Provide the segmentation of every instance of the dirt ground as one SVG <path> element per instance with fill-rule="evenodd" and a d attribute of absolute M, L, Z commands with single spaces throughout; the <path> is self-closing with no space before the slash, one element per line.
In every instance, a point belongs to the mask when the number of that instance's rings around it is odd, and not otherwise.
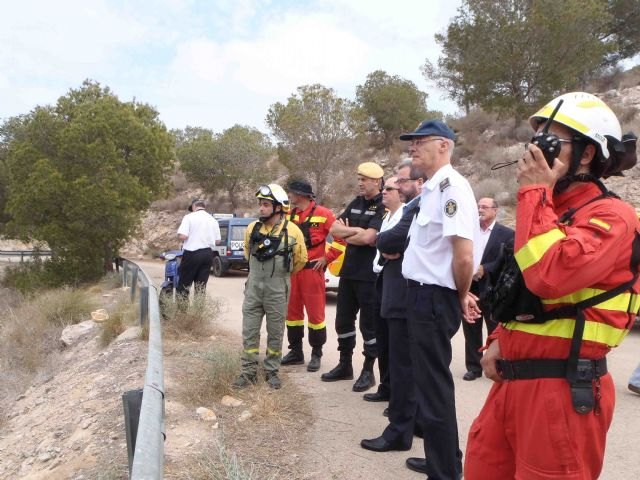
<path fill-rule="evenodd" d="M 207 406 L 218 414 L 218 428 L 197 418 L 194 405 L 179 399 L 179 392 L 189 372 L 200 367 L 194 359 L 215 340 L 165 342 L 166 419 L 165 478 L 210 478 L 202 464 L 220 462 L 218 441 L 223 435 L 228 457 L 237 454 L 240 462 L 254 467 L 254 478 L 333 480 L 338 479 L 413 479 L 422 477 L 404 467 L 406 457 L 423 455 L 422 442 L 417 437 L 410 452 L 376 453 L 364 450 L 359 445 L 360 439 L 378 437 L 387 423 L 381 412 L 386 404 L 364 402 L 361 394 L 351 392 L 352 381 L 321 383 L 319 376 L 338 363 L 334 328 L 335 296 L 329 294 L 327 308 L 328 339 L 321 371 L 309 374 L 304 366 L 283 367 L 284 389 L 271 393 L 264 389 L 255 389 L 239 394 L 245 405 L 237 408 L 221 406 L 217 401 Z M 127 459 L 121 397 L 122 392 L 142 387 L 146 359 L 146 343 L 139 341 L 122 341 L 101 349 L 90 336 L 62 354 L 63 368 L 50 378 L 42 379 L 17 398 L 8 418 L 0 428 L 0 479 L 125 479 Z M 611 480 L 640 478 L 640 465 L 629 446 L 640 437 L 640 422 L 637 418 L 640 398 L 627 390 L 627 380 L 640 358 L 640 331 L 633 331 L 620 348 L 609 355 L 609 364 L 616 383 L 617 407 L 609 437 L 602 479 Z M 469 426 L 482 405 L 491 383 L 487 378 L 464 383 L 464 339 L 460 331 L 454 339 L 454 356 L 452 370 L 456 383 L 457 408 L 461 447 L 464 451 Z M 226 308 L 218 323 L 226 330 L 225 340 L 240 345 L 242 295 L 246 274 L 233 273 L 225 278 L 211 277 L 208 290 L 211 296 L 223 299 Z M 281 413 L 276 417 L 254 419 L 243 424 L 238 421 L 240 411 L 269 403 Z M 163 265 L 160 261 L 139 262 L 156 281 L 161 280 Z M 356 354 L 354 368 L 359 370 L 363 358 Z"/>

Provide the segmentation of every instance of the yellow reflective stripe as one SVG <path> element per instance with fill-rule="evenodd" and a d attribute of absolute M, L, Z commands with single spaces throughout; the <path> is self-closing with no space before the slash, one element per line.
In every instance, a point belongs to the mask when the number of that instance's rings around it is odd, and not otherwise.
<path fill-rule="evenodd" d="M 346 250 L 346 246 L 340 243 L 336 242 L 333 242 L 330 244 L 331 248 L 334 248 L 342 252 L 343 252 Z"/>
<path fill-rule="evenodd" d="M 267 348 L 267 355 L 276 356 L 280 355 L 281 353 L 281 351 L 273 350 L 269 348 Z"/>
<path fill-rule="evenodd" d="M 607 223 L 603 221 L 596 218 L 591 218 L 589 221 L 590 224 L 596 225 L 602 228 L 607 231 L 611 230 L 611 226 Z"/>
<path fill-rule="evenodd" d="M 561 111 L 562 109 L 557 112 L 554 118 L 555 121 L 563 124 L 583 134 L 587 134 L 591 129 L 585 125 L 577 121 L 573 118 L 566 115 Z M 537 113 L 534 116 L 549 118 L 555 106 L 556 105 L 549 104 L 544 107 Z"/>
<path fill-rule="evenodd" d="M 503 325 L 506 329 L 538 335 L 571 339 L 574 331 L 575 319 L 558 319 L 548 321 L 542 324 L 537 324 L 521 322 L 509 322 Z M 615 347 L 620 344 L 628 332 L 628 329 L 620 329 L 603 323 L 591 321 L 586 321 L 583 337 L 583 340 L 593 341 Z"/>
<path fill-rule="evenodd" d="M 259 353 L 259 348 L 254 348 L 250 349 L 245 349 L 244 352 L 250 354 L 257 353 L 255 354 Z"/>
<path fill-rule="evenodd" d="M 309 222 L 314 223 L 326 223 L 327 219 L 326 217 L 316 216 L 314 216 L 309 219 Z"/>
<path fill-rule="evenodd" d="M 635 313 L 640 305 L 640 295 L 626 292 L 613 297 L 613 298 L 595 305 L 594 308 L 614 311 L 629 312 Z M 542 303 L 546 305 L 565 304 L 575 304 L 593 297 L 599 294 L 605 293 L 605 290 L 590 288 L 585 288 L 565 296 L 553 299 L 542 299 Z"/>
<path fill-rule="evenodd" d="M 290 327 L 303 326 L 304 326 L 304 320 L 286 320 L 286 325 Z"/>
<path fill-rule="evenodd" d="M 318 324 L 309 323 L 308 326 L 309 329 L 318 330 L 320 330 L 326 328 L 326 324 L 324 321 Z"/>
<path fill-rule="evenodd" d="M 299 215 L 295 215 L 293 216 L 289 215 L 289 220 L 292 221 L 296 222 L 299 221 Z"/>
<path fill-rule="evenodd" d="M 550 247 L 556 242 L 566 236 L 560 229 L 556 228 L 537 236 L 533 237 L 515 254 L 515 258 L 521 270 L 523 271 L 532 265 L 538 262 Z"/>

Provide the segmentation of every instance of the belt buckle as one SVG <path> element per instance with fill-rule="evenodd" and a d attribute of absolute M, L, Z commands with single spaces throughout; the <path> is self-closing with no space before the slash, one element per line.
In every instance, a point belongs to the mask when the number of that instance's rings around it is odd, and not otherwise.
<path fill-rule="evenodd" d="M 589 383 L 593 381 L 595 377 L 595 372 L 594 361 L 590 359 L 578 359 L 577 367 L 576 372 L 576 382 L 587 382 Z"/>

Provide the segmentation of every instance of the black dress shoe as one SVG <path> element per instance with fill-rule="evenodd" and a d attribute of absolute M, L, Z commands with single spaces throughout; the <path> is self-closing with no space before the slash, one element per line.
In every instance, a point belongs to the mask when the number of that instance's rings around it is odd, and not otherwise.
<path fill-rule="evenodd" d="M 468 381 L 472 381 L 480 377 L 481 377 L 482 373 L 481 372 L 477 372 L 469 371 L 465 373 L 463 377 L 463 380 Z"/>
<path fill-rule="evenodd" d="M 363 395 L 363 399 L 366 401 L 373 402 L 378 402 L 389 401 L 389 395 L 382 394 L 378 391 L 374 393 L 367 393 Z"/>
<path fill-rule="evenodd" d="M 413 457 L 409 457 L 406 461 L 406 465 L 410 470 L 418 472 L 418 473 L 427 474 L 426 462 L 426 458 Z"/>
<path fill-rule="evenodd" d="M 398 446 L 389 442 L 382 436 L 372 439 L 365 439 L 361 441 L 361 447 L 365 449 L 377 452 L 400 451 L 405 451 L 410 450 L 411 447 L 404 447 Z"/>

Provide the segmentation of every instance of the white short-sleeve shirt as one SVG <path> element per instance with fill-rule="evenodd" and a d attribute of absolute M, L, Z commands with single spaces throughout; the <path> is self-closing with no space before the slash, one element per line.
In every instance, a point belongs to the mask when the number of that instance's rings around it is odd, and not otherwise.
<path fill-rule="evenodd" d="M 183 249 L 189 251 L 193 251 L 205 248 L 211 248 L 215 247 L 217 241 L 221 239 L 221 236 L 217 220 L 210 214 L 204 210 L 198 210 L 184 216 L 177 233 L 188 237 L 184 242 Z"/>
<path fill-rule="evenodd" d="M 420 203 L 420 211 L 413 221 L 409 231 L 409 243 L 404 255 L 402 271 L 404 277 L 422 283 L 456 289 L 453 273 L 453 252 L 452 237 L 456 236 L 468 239 L 473 241 L 479 228 L 478 213 L 475 197 L 468 181 L 448 164 L 439 169 L 423 186 Z M 481 259 L 476 259 L 474 254 L 474 273 Z"/>

